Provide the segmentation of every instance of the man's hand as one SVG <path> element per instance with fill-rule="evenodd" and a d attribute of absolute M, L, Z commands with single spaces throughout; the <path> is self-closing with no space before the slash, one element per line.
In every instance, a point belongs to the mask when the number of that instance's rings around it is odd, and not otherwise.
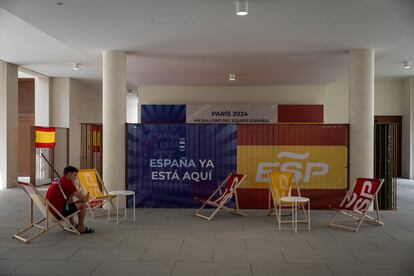
<path fill-rule="evenodd" d="M 79 200 L 80 201 L 84 202 L 88 202 L 89 198 L 89 193 L 87 193 L 87 195 L 82 194 L 82 192 L 78 191 L 77 191 L 74 193 L 72 194 L 77 197 Z"/>

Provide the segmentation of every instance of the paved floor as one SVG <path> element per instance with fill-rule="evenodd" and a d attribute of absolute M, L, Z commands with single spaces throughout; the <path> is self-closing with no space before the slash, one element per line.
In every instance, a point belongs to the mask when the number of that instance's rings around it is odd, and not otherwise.
<path fill-rule="evenodd" d="M 88 224 L 96 229 L 96 233 L 79 237 L 57 229 L 27 245 L 11 238 L 12 234 L 27 222 L 28 202 L 23 192 L 15 189 L 0 192 L 0 275 L 158 275 L 302 275 L 377 275 L 414 275 L 414 184 L 403 180 L 399 184 L 399 210 L 395 212 L 383 212 L 384 226 L 365 226 L 357 233 L 352 233 L 328 229 L 327 225 L 332 215 L 331 211 L 312 211 L 312 232 L 304 231 L 295 236 L 291 231 L 280 231 L 276 230 L 274 217 L 266 217 L 264 210 L 247 210 L 247 218 L 237 217 L 221 212 L 211 223 L 192 216 L 193 210 L 183 209 L 137 209 L 137 219 L 136 223 L 124 222 L 118 225 L 114 222 L 108 222 L 105 217 L 98 219 L 88 218 Z"/>

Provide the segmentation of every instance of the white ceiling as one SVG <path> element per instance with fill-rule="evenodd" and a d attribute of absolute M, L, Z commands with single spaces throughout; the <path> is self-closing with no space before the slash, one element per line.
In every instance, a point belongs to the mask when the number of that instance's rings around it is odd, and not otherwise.
<path fill-rule="evenodd" d="M 110 49 L 128 50 L 128 80 L 137 86 L 162 84 L 183 85 L 221 85 L 326 84 L 347 76 L 347 50 L 355 48 L 376 48 L 376 77 L 400 77 L 414 75 L 414 69 L 407 70 L 402 67 L 403 60 L 414 60 L 414 0 L 249 0 L 249 16 L 239 17 L 234 14 L 235 4 L 233 0 L 121 0 L 116 1 L 100 0 L 63 0 L 63 5 L 56 5 L 58 1 L 42 0 L 0 0 L 0 59 L 21 65 L 31 70 L 50 76 L 67 76 L 93 80 L 101 79 L 101 51 Z M 237 73 L 237 82 L 229 83 L 227 73 Z M 72 71 L 72 62 L 81 62 L 81 71 Z"/>

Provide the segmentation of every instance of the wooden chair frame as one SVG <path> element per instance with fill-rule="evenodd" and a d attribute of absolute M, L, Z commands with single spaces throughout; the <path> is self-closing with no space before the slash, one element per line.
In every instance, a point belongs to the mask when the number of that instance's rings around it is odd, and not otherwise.
<path fill-rule="evenodd" d="M 338 208 L 334 209 L 336 212 L 335 216 L 332 219 L 329 224 L 329 227 L 334 228 L 340 228 L 346 230 L 357 232 L 362 224 L 363 222 L 378 225 L 385 225 L 380 219 L 378 199 L 378 194 L 384 182 L 384 179 L 380 179 L 380 183 L 377 188 L 377 189 L 373 195 L 373 198 L 371 199 L 368 207 L 362 212 L 358 210 L 350 210 Z M 352 219 L 357 225 L 353 227 L 343 224 L 339 224 L 335 222 L 336 217 L 341 214 Z M 343 207 L 348 201 L 349 203 L 350 198 L 353 193 L 354 189 L 348 191 L 339 206 L 339 207 Z M 376 217 L 369 216 L 368 214 L 369 210 L 369 206 L 371 206 L 374 201 Z M 354 181 L 354 187 L 355 187 L 357 180 Z"/>
<path fill-rule="evenodd" d="M 271 172 L 272 173 L 271 171 L 268 175 L 270 180 L 269 185 L 268 206 L 268 212 L 267 216 L 271 216 L 274 214 L 276 217 L 278 223 L 280 224 L 287 223 L 291 223 L 291 220 L 287 220 L 285 221 L 280 218 L 284 215 L 279 211 L 279 205 L 281 205 L 280 207 L 284 209 L 288 209 L 287 208 L 291 209 L 293 204 L 289 204 L 277 202 L 277 200 L 274 196 L 272 192 Z M 298 203 L 303 211 L 304 213 L 305 220 L 298 220 L 297 223 L 308 223 L 308 217 L 307 212 L 305 206 L 307 204 L 304 204 Z M 295 178 L 294 174 L 292 172 L 292 182 L 294 185 L 299 197 L 301 197 L 301 194 L 298 182 Z M 291 191 L 292 185 L 290 186 L 288 196 L 292 195 L 291 194 Z"/>
<path fill-rule="evenodd" d="M 79 210 L 69 216 L 65 217 L 46 199 L 42 196 L 36 188 L 31 183 L 17 182 L 17 185 L 22 188 L 25 192 L 30 198 L 30 220 L 28 225 L 24 228 L 13 235 L 12 237 L 16 239 L 25 243 L 28 243 L 37 237 L 43 234 L 49 232 L 53 227 L 58 226 L 62 228 L 62 229 L 77 235 L 80 235 L 80 232 L 70 223 L 70 219 L 76 215 L 81 211 Z M 47 214 L 40 219 L 34 222 L 34 202 L 32 197 L 26 190 L 23 186 L 28 186 L 35 191 L 36 195 L 44 205 L 43 207 L 45 211 L 40 213 L 46 213 Z M 39 231 L 28 237 L 23 236 L 25 233 L 34 228 L 40 229 Z M 52 209 L 56 216 L 51 213 Z M 60 220 L 55 217 L 58 216 Z M 37 206 L 39 209 L 41 207 Z"/>
<path fill-rule="evenodd" d="M 222 189 L 227 183 L 227 182 L 233 174 L 229 174 L 226 178 L 217 188 L 211 195 L 207 200 L 201 200 L 203 204 L 195 213 L 196 216 L 206 219 L 210 221 L 217 213 L 222 208 L 227 210 L 236 215 L 243 216 L 247 216 L 241 212 L 239 206 L 237 193 L 237 189 L 240 184 L 246 179 L 247 175 L 243 175 L 240 181 L 234 186 L 233 190 L 227 194 L 232 196 L 228 198 L 224 198 L 218 202 L 212 200 L 214 196 L 218 193 L 222 196 Z M 208 216 L 201 214 L 201 210 L 202 211 L 206 205 L 208 205 L 216 207 L 214 211 Z M 235 203 L 236 207 L 232 208 L 225 206 L 233 197 L 233 195 L 235 199 Z"/>
<path fill-rule="evenodd" d="M 89 199 L 88 203 L 87 201 L 87 206 L 93 218 L 95 218 L 99 216 L 108 215 L 108 213 L 106 212 L 102 212 L 98 213 L 97 214 L 96 209 L 102 206 L 107 203 L 110 203 L 112 207 L 112 210 L 116 210 L 115 206 L 112 201 L 116 196 L 114 195 L 110 195 L 107 190 L 105 186 L 103 181 L 99 175 L 98 171 L 95 169 L 90 169 L 93 170 L 99 183 L 101 184 L 101 192 L 104 196 L 101 198 L 95 198 Z M 80 184 L 80 182 L 78 178 L 79 184 L 79 188 L 85 196 L 89 192 L 84 190 Z M 91 203 L 97 200 L 101 200 L 101 203 L 100 203 L 96 205 L 92 206 Z"/>

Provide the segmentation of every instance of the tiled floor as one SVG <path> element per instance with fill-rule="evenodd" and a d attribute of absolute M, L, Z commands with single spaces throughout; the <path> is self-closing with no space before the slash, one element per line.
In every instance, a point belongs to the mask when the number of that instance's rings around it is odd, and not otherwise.
<path fill-rule="evenodd" d="M 246 210 L 248 217 L 238 217 L 222 212 L 211 222 L 192 216 L 193 210 L 183 209 L 137 209 L 137 222 L 123 222 L 118 225 L 114 221 L 108 222 L 105 217 L 98 219 L 87 218 L 88 224 L 96 229 L 96 233 L 89 235 L 75 236 L 57 229 L 35 240 L 31 244 L 25 245 L 11 238 L 12 234 L 27 222 L 29 202 L 22 191 L 15 189 L 0 192 L 0 275 L 136 275 L 287 275 L 291 276 L 296 275 L 414 275 L 414 184 L 407 181 L 399 181 L 399 210 L 395 212 L 382 212 L 385 226 L 363 226 L 358 234 L 329 229 L 327 225 L 332 215 L 331 211 L 312 211 L 312 232 L 302 231 L 296 235 L 287 230 L 280 232 L 276 229 L 274 217 L 266 217 L 264 210 Z"/>

